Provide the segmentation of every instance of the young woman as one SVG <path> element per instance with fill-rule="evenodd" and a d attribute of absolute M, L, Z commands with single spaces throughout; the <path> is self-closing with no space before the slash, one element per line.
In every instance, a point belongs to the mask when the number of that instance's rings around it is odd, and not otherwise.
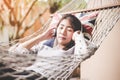
<path fill-rule="evenodd" d="M 85 59 L 91 55 L 92 54 L 94 54 L 96 46 L 95 48 L 95 46 L 93 47 L 89 50 L 88 46 L 87 48 L 87 43 L 82 34 L 82 31 L 85 31 L 81 25 L 81 23 L 75 16 L 70 14 L 67 14 L 62 17 L 62 18 L 59 22 L 57 26 L 57 28 L 50 28 L 45 32 L 41 34 L 36 37 L 22 43 L 20 43 L 16 46 L 10 48 L 9 51 L 15 53 L 22 53 L 20 54 L 27 53 L 36 53 L 38 57 L 39 56 L 48 56 L 46 57 L 59 56 L 65 54 L 76 54 L 82 56 L 80 55 L 84 56 L 83 58 Z M 26 69 L 27 70 L 32 70 L 36 72 L 41 74 L 38 70 L 40 69 L 36 66 L 39 64 L 40 66 L 41 62 L 40 65 L 38 60 L 37 63 L 34 64 Z M 45 40 L 49 40 L 44 43 L 40 43 Z M 39 69 L 36 69 L 37 68 Z"/>

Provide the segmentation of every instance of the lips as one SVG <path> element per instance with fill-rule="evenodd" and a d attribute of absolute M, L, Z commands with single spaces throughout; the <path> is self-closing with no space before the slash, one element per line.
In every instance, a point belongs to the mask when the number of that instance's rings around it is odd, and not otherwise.
<path fill-rule="evenodd" d="M 59 39 L 65 40 L 67 38 L 64 36 L 59 36 Z"/>

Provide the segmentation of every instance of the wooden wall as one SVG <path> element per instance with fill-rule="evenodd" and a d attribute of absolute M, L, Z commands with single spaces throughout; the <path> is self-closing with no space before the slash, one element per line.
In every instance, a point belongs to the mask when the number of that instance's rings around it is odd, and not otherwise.
<path fill-rule="evenodd" d="M 120 19 L 119 21 L 108 35 L 103 42 L 100 47 L 95 54 L 96 55 L 94 55 L 89 59 L 88 59 L 81 64 L 81 80 L 120 80 Z"/>

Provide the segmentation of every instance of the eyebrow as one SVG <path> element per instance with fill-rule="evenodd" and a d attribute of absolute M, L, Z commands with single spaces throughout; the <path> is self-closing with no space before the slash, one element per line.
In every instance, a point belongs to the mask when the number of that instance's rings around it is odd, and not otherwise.
<path fill-rule="evenodd" d="M 73 28 L 72 24 L 71 26 L 66 26 L 69 28 Z M 64 26 L 64 24 L 60 24 L 60 25 Z"/>

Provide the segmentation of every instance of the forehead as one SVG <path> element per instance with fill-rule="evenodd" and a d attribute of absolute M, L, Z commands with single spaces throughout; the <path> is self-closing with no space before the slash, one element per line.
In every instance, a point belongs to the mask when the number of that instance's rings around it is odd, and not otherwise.
<path fill-rule="evenodd" d="M 71 22 L 70 23 L 69 19 L 64 19 L 60 22 L 61 23 L 59 24 L 64 26 L 73 28 Z"/>

